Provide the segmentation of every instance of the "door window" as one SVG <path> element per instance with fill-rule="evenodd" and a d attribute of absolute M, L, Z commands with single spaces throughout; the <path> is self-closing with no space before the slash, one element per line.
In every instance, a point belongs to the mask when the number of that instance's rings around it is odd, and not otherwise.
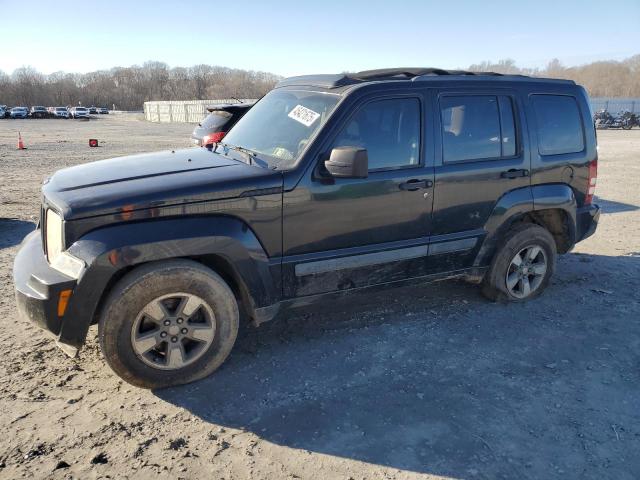
<path fill-rule="evenodd" d="M 440 99 L 444 162 L 452 162 L 485 159 L 496 159 L 515 156 L 516 152 L 516 138 L 513 108 L 511 100 L 508 96 L 480 95 L 466 95 L 462 96 L 445 96 Z"/>
<path fill-rule="evenodd" d="M 420 113 L 420 101 L 416 98 L 399 98 L 374 101 L 366 104 L 351 118 L 336 139 L 333 147 L 344 146 L 362 147 L 367 149 L 370 171 L 416 166 L 420 163 L 420 134 L 421 130 Z"/>

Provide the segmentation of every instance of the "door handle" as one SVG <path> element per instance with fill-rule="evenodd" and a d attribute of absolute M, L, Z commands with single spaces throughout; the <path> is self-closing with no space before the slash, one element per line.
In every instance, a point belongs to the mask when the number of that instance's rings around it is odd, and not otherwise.
<path fill-rule="evenodd" d="M 411 191 L 415 191 L 421 189 L 431 188 L 433 186 L 433 182 L 430 180 L 426 180 L 412 179 L 398 185 L 401 190 Z"/>
<path fill-rule="evenodd" d="M 511 170 L 501 172 L 501 178 L 507 178 L 512 179 L 522 177 L 528 177 L 530 172 L 526 169 L 509 169 Z"/>

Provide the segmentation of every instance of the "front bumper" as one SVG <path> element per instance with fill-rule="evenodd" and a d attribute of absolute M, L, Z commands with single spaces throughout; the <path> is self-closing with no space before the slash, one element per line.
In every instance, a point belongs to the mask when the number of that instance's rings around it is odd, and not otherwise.
<path fill-rule="evenodd" d="M 58 304 L 61 292 L 67 290 L 75 291 L 77 284 L 77 280 L 67 276 L 52 268 L 45 258 L 42 246 L 41 231 L 37 229 L 25 238 L 15 259 L 13 273 L 17 306 L 20 316 L 34 323 L 57 338 L 58 344 L 67 354 L 74 356 L 78 349 L 78 345 L 68 345 L 61 336 L 63 322 L 68 321 L 67 313 L 62 316 L 58 316 Z"/>
<path fill-rule="evenodd" d="M 591 204 L 577 209 L 576 214 L 576 243 L 587 238 L 593 234 L 597 227 L 601 210 L 599 206 L 595 204 Z"/>

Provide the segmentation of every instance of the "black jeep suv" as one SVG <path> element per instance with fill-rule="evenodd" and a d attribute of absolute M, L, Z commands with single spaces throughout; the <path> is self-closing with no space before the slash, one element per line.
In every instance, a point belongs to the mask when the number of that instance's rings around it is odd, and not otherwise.
<path fill-rule="evenodd" d="M 189 382 L 211 374 L 225 360 L 235 341 L 241 311 L 257 325 L 274 317 L 281 309 L 368 287 L 461 276 L 480 283 L 487 298 L 518 302 L 538 296 L 549 283 L 558 253 L 565 253 L 596 229 L 600 208 L 592 203 L 597 167 L 596 137 L 585 89 L 569 81 L 427 69 L 388 69 L 351 74 L 307 76 L 285 79 L 255 105 L 214 148 L 159 152 L 96 162 L 60 170 L 44 183 L 40 227 L 25 239 L 15 261 L 14 274 L 19 312 L 53 334 L 64 351 L 74 356 L 83 344 L 90 324 L 97 323 L 100 343 L 107 362 L 124 380 L 141 387 L 159 387 Z"/>

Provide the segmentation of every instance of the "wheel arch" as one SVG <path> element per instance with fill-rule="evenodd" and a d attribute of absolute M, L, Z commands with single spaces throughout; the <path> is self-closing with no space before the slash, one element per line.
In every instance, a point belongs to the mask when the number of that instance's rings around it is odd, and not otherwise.
<path fill-rule="evenodd" d="M 255 309 L 272 305 L 280 299 L 278 264 L 273 265 L 252 229 L 240 219 L 227 216 L 162 219 L 136 223 L 128 223 L 105 227 L 86 234 L 69 248 L 69 252 L 85 261 L 87 267 L 78 284 L 68 307 L 68 314 L 60 334 L 60 341 L 79 347 L 84 343 L 89 325 L 96 322 L 106 299 L 113 288 L 127 273 L 143 265 L 174 259 L 188 259 L 193 260 L 215 271 L 227 282 L 247 315 L 253 317 Z"/>
<path fill-rule="evenodd" d="M 576 200 L 572 188 L 565 184 L 548 184 L 523 188 L 510 191 L 498 200 L 484 227 L 487 234 L 473 264 L 478 267 L 490 265 L 497 248 L 508 231 L 515 225 L 521 223 L 533 223 L 541 226 L 549 231 L 554 238 L 558 253 L 566 253 L 574 247 L 576 236 Z"/>

